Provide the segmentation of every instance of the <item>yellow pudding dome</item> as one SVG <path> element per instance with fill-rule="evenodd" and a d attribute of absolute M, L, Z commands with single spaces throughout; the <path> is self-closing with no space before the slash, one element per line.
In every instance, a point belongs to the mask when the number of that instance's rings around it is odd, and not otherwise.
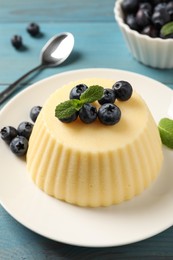
<path fill-rule="evenodd" d="M 131 98 L 126 102 L 116 100 L 116 104 L 120 109 L 122 114 L 121 119 L 118 123 L 112 126 L 107 126 L 102 124 L 97 120 L 90 124 L 85 124 L 78 119 L 70 124 L 63 123 L 55 117 L 55 109 L 58 104 L 69 99 L 69 92 L 75 85 L 83 83 L 89 86 L 94 85 L 100 85 L 107 88 L 111 88 L 115 81 L 104 79 L 87 79 L 69 83 L 59 89 L 50 96 L 44 105 L 36 121 L 30 138 L 27 156 L 27 167 L 34 181 L 38 187 L 48 194 L 58 199 L 81 206 L 88 206 L 92 207 L 105 206 L 119 203 L 128 200 L 141 193 L 145 188 L 149 186 L 158 175 L 161 167 L 163 158 L 160 138 L 158 130 L 153 118 L 147 106 L 141 97 L 134 90 Z"/>

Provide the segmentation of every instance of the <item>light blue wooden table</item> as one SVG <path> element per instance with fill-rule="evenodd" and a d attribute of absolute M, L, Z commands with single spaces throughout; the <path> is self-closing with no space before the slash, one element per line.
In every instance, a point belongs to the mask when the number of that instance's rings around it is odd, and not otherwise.
<path fill-rule="evenodd" d="M 91 68 L 112 68 L 131 71 L 150 77 L 159 81 L 173 89 L 173 70 L 160 70 L 147 67 L 137 62 L 128 51 L 114 18 L 113 9 L 115 0 L 89 0 L 85 1 L 73 0 L 34 0 L 27 1 L 19 0 L 0 0 L 0 91 L 1 91 L 23 74 L 32 68 L 39 64 L 39 56 L 40 50 L 47 40 L 54 35 L 64 31 L 68 31 L 73 33 L 75 38 L 75 48 L 70 60 L 66 64 L 59 67 L 45 70 L 37 74 L 28 81 L 23 83 L 16 93 L 25 88 L 29 85 L 39 80 L 55 74 L 76 69 Z M 173 227 L 172 227 L 158 235 L 141 242 L 121 247 L 103 248 L 86 248 L 67 245 L 47 239 L 29 230 L 20 224 L 15 220 L 0 206 L 0 260 L 25 260 L 70 259 L 167 259 L 173 259 Z M 38 22 L 44 37 L 37 39 L 30 37 L 26 31 L 26 27 L 31 22 Z M 11 46 L 10 39 L 14 34 L 18 34 L 22 36 L 26 49 L 25 51 L 17 51 Z"/>

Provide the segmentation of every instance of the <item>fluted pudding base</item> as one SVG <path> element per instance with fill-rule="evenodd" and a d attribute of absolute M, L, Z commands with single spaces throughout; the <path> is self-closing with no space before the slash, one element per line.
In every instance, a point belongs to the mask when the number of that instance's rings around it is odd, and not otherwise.
<path fill-rule="evenodd" d="M 163 158 L 160 138 L 157 127 L 150 112 L 142 99 L 135 91 L 130 99 L 125 102 L 116 101 L 115 103 L 120 107 L 122 113 L 122 117 L 119 123 L 113 126 L 106 126 L 97 121 L 88 125 L 83 123 L 79 120 L 69 124 L 61 123 L 55 116 L 55 106 L 68 99 L 71 88 L 80 83 L 84 83 L 88 85 L 101 85 L 104 87 L 110 87 L 114 84 L 114 80 L 98 79 L 87 79 L 80 81 L 71 83 L 58 90 L 49 97 L 36 121 L 29 143 L 29 148 L 27 154 L 27 167 L 33 180 L 39 188 L 48 194 L 56 198 L 76 205 L 93 207 L 106 206 L 119 203 L 128 200 L 141 193 L 148 187 L 159 174 Z"/>

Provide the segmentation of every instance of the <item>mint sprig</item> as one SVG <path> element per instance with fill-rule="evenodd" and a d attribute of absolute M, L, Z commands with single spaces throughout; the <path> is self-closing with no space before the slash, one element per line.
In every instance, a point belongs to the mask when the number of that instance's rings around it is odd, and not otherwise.
<path fill-rule="evenodd" d="M 103 95 L 104 88 L 98 85 L 93 85 L 95 86 L 90 86 L 86 91 L 81 94 L 80 99 L 73 99 L 63 102 L 56 106 L 55 111 L 55 115 L 58 119 L 62 119 L 67 118 L 73 115 L 75 112 L 80 110 L 84 104 L 89 103 L 95 102 L 97 100 L 101 99 Z"/>
<path fill-rule="evenodd" d="M 162 118 L 159 123 L 158 127 L 161 139 L 163 144 L 172 149 L 173 149 L 173 120 L 172 120 L 168 118 Z"/>
<path fill-rule="evenodd" d="M 57 106 L 56 107 L 55 112 L 55 116 L 59 118 L 60 119 L 69 117 L 75 113 L 76 111 L 74 100 L 67 100 L 69 101 L 64 101 L 66 102 L 61 103 Z"/>
<path fill-rule="evenodd" d="M 80 99 L 84 105 L 86 103 L 91 103 L 97 100 L 101 99 L 101 98 L 103 95 L 103 89 L 104 91 L 103 87 L 102 87 L 98 85 L 95 85 L 91 86 L 85 91 L 81 94 Z"/>
<path fill-rule="evenodd" d="M 163 26 L 162 26 L 161 30 L 161 34 L 164 38 L 165 37 L 173 33 L 173 21 L 172 21 L 168 23 Z"/>

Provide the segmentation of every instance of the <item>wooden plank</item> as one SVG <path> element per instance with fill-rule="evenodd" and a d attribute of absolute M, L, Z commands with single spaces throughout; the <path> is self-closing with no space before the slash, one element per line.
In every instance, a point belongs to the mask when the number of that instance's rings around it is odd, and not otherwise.
<path fill-rule="evenodd" d="M 137 73 L 150 77 L 159 81 L 173 89 L 173 69 L 165 70 L 153 69 L 137 62 L 128 51 L 119 29 L 114 19 L 113 11 L 115 0 L 72 0 L 39 0 L 35 1 L 11 0 L 0 0 L 0 91 L 1 91 L 23 74 L 38 64 L 40 50 L 49 38 L 63 31 L 69 31 L 73 33 L 75 37 L 75 47 L 72 55 L 68 61 L 63 65 L 59 67 L 45 70 L 31 78 L 29 82 L 25 82 L 22 86 L 22 89 L 33 83 L 39 80 L 54 74 L 77 69 L 90 68 L 111 68 L 131 71 Z M 172 227 L 158 235 L 144 241 L 122 247 L 100 248 L 86 248 L 67 245 L 50 240 L 39 235 L 27 229 L 16 221 L 0 206 L 0 259 L 5 260 L 11 259 L 15 260 L 22 259 L 32 260 L 61 259 L 115 259 L 122 260 L 131 259 L 136 260 L 141 259 L 173 259 L 173 249 L 172 245 L 173 237 L 173 227 Z M 40 26 L 44 37 L 37 39 L 32 38 L 26 31 L 26 27 L 31 22 L 37 22 Z M 14 34 L 18 34 L 22 36 L 27 50 L 18 52 L 11 46 L 10 39 Z"/>
<path fill-rule="evenodd" d="M 79 22 L 86 21 L 90 21 L 94 22 L 97 21 L 108 22 L 113 21 L 113 9 L 115 0 L 89 0 L 85 1 L 79 0 L 42 0 L 36 1 L 32 0 L 28 1 L 19 0 L 15 1 L 7 0 L 0 0 L 0 23 L 5 22 L 33 22 L 31 21 L 39 22 L 58 22 L 81 21 Z"/>
<path fill-rule="evenodd" d="M 112 68 L 131 71 L 153 78 L 167 85 L 171 85 L 173 82 L 173 69 L 163 70 L 150 68 L 136 61 L 129 52 L 116 23 L 112 21 L 109 26 L 105 23 L 63 23 L 59 24 L 55 23 L 40 23 L 40 26 L 44 34 L 43 38 L 36 39 L 30 36 L 26 31 L 27 23 L 8 23 L 0 27 L 0 35 L 4 35 L 0 39 L 0 55 L 1 59 L 0 66 L 0 85 L 7 85 L 11 83 L 27 71 L 39 64 L 39 59 L 40 51 L 43 46 L 50 37 L 63 31 L 69 31 L 73 33 L 75 38 L 75 46 L 73 54 L 65 64 L 56 68 L 46 69 L 31 80 L 31 83 L 60 72 L 85 68 L 104 68 Z M 10 39 L 15 34 L 20 34 L 23 38 L 24 43 L 27 48 L 25 51 L 17 51 L 11 46 Z"/>

